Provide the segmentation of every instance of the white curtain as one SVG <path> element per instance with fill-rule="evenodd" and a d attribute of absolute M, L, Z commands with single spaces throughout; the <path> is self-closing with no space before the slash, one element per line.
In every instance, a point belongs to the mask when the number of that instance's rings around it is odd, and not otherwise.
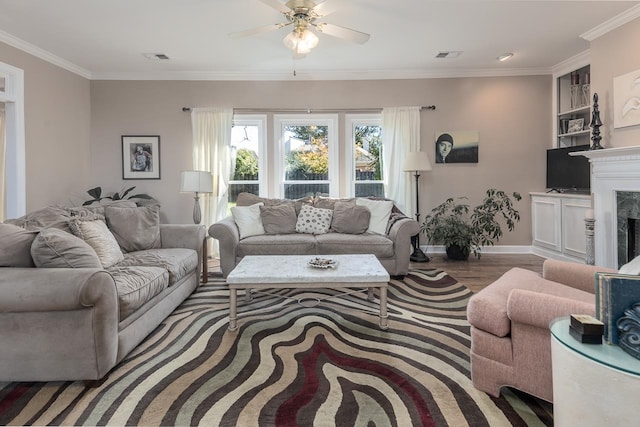
<path fill-rule="evenodd" d="M 5 111 L 4 104 L 0 103 L 0 223 L 5 220 L 6 210 L 6 155 L 5 157 L 6 149 L 6 138 Z"/>
<path fill-rule="evenodd" d="M 399 209 L 411 218 L 415 212 L 415 183 L 412 174 L 403 170 L 405 158 L 412 151 L 420 151 L 420 107 L 392 107 L 382 109 L 383 177 L 386 197 L 395 201 Z"/>
<path fill-rule="evenodd" d="M 230 150 L 233 110 L 229 108 L 209 108 L 205 109 L 197 108 L 191 112 L 193 139 L 193 170 L 210 171 L 213 177 L 213 194 L 201 196 L 202 223 L 207 227 L 225 217 L 227 209 L 229 180 L 231 175 L 231 155 Z M 218 257 L 220 253 L 216 239 L 208 239 L 209 248 L 209 255 Z"/>

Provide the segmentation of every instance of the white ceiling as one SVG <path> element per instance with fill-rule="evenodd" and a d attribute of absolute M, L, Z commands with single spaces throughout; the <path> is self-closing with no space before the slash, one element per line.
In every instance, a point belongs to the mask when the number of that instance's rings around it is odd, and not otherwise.
<path fill-rule="evenodd" d="M 287 21 L 278 11 L 255 0 L 0 0 L 0 40 L 92 79 L 231 79 L 235 80 L 405 78 L 441 76 L 525 74 L 549 73 L 554 66 L 588 49 L 590 43 L 580 36 L 609 21 L 620 22 L 640 15 L 638 1 L 412 0 L 327 0 L 338 3 L 335 12 L 320 20 L 355 29 L 372 35 L 367 44 L 359 45 L 321 34 L 319 44 L 306 58 L 294 61 L 290 51 L 280 42 L 290 29 L 284 29 L 243 39 L 231 39 L 227 34 L 264 25 Z M 456 59 L 434 59 L 438 51 L 464 51 Z M 161 53 L 170 56 L 169 61 L 148 60 L 144 53 Z M 514 52 L 512 60 L 501 63 L 495 57 L 506 52 Z"/>

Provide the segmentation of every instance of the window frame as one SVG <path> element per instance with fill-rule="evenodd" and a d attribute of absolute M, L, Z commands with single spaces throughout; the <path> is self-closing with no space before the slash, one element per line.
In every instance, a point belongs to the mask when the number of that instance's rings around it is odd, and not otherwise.
<path fill-rule="evenodd" d="M 259 187 L 259 197 L 268 197 L 268 184 L 269 174 L 267 157 L 268 157 L 266 136 L 267 132 L 266 126 L 267 120 L 267 115 L 239 114 L 234 114 L 232 123 L 234 127 L 237 126 L 258 126 L 258 160 L 259 176 L 257 181 L 241 181 L 229 179 L 229 186 L 236 184 L 244 184 L 257 182 Z"/>
<path fill-rule="evenodd" d="M 285 185 L 290 184 L 303 184 L 307 183 L 324 184 L 329 184 L 329 197 L 339 197 L 340 187 L 339 153 L 340 145 L 338 128 L 339 124 L 339 118 L 338 114 L 278 114 L 273 116 L 274 130 L 274 141 L 275 177 L 276 197 L 285 198 Z M 328 180 L 304 181 L 291 181 L 285 179 L 285 162 L 283 141 L 284 129 L 285 126 L 313 126 L 311 125 L 328 126 L 328 137 L 329 163 Z"/>
<path fill-rule="evenodd" d="M 382 176 L 382 180 L 376 180 L 356 181 L 355 172 L 355 155 L 354 151 L 355 143 L 355 126 L 380 126 L 383 133 L 382 124 L 382 113 L 370 113 L 368 114 L 349 114 L 345 115 L 345 151 L 344 155 L 345 161 L 345 166 L 346 187 L 348 190 L 348 197 L 355 197 L 356 193 L 356 184 L 380 184 L 385 186 L 385 180 L 384 171 L 381 171 Z"/>

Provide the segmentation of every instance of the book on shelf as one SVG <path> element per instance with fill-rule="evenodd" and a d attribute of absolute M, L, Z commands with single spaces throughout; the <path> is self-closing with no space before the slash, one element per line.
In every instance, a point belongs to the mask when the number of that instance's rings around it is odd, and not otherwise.
<path fill-rule="evenodd" d="M 604 341 L 609 344 L 618 344 L 618 337 L 617 322 L 620 317 L 624 316 L 624 311 L 632 307 L 635 303 L 640 302 L 640 276 L 614 274 L 610 273 L 596 273 L 596 316 L 604 325 Z"/>

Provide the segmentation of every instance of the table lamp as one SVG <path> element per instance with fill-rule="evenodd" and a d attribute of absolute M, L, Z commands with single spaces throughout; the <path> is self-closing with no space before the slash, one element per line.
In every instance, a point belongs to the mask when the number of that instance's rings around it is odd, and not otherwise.
<path fill-rule="evenodd" d="M 430 161 L 426 152 L 409 152 L 404 165 L 404 172 L 414 172 L 416 184 L 416 221 L 420 224 L 419 201 L 419 179 L 421 171 L 431 171 L 432 167 Z M 419 242 L 419 234 L 412 236 L 413 252 L 410 257 L 411 262 L 427 262 L 430 260 L 424 252 L 420 249 Z"/>
<path fill-rule="evenodd" d="M 193 215 L 193 220 L 195 224 L 199 224 L 201 220 L 201 211 L 199 201 L 199 193 L 213 193 L 213 186 L 212 173 L 205 171 L 195 171 L 185 171 L 181 172 L 181 183 L 180 192 L 195 192 L 195 199 Z"/>

